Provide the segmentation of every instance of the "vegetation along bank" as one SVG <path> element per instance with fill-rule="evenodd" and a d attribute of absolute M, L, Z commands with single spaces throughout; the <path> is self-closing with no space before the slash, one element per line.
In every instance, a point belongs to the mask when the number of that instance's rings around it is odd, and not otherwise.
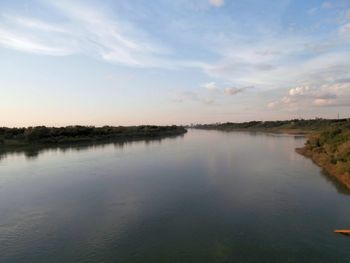
<path fill-rule="evenodd" d="M 47 127 L 42 126 L 23 128 L 10 128 L 4 127 L 0 128 L 0 147 L 13 147 L 20 146 L 50 144 L 50 145 L 59 144 L 66 144 L 84 142 L 111 141 L 120 140 L 147 139 L 185 134 L 187 130 L 183 127 L 174 125 L 170 126 L 141 125 L 143 126 L 121 126 L 117 127 L 109 126 L 100 127 L 88 126 Z"/>

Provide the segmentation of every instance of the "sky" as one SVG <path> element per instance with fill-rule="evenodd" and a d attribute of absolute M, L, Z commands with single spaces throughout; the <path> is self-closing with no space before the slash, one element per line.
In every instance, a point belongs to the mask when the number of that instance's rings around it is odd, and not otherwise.
<path fill-rule="evenodd" d="M 311 0 L 137 0 L 130 1 L 120 0 L 69 0 L 0 0 L 0 126 L 11 126 L 118 125 L 211 123 L 322 117 L 327 118 L 350 117 L 350 0 L 319 1 Z"/>

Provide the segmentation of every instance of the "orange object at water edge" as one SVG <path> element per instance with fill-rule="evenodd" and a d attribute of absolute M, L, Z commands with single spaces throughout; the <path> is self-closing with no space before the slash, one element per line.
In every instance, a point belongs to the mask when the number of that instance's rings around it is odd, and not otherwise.
<path fill-rule="evenodd" d="M 348 235 L 350 236 L 350 230 L 347 230 L 344 229 L 340 230 L 335 230 L 334 232 L 339 234 Z"/>

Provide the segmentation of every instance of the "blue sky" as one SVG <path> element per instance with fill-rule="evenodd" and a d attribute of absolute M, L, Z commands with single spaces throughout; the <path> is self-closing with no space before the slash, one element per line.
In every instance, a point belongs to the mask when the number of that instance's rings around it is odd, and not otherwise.
<path fill-rule="evenodd" d="M 73 1 L 34 0 L 30 1 L 2 0 L 0 4 L 0 126 L 59 125 L 81 124 L 90 125 L 177 124 L 321 117 L 350 117 L 350 0 L 325 1 L 257 0 L 195 0 Z"/>

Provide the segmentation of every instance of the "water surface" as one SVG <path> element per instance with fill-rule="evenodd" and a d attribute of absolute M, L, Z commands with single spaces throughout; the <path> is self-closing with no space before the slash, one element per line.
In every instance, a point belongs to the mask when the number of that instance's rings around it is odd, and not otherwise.
<path fill-rule="evenodd" d="M 0 262 L 172 262 L 350 262 L 350 238 L 332 234 L 334 228 L 350 228 L 350 197 L 347 192 L 326 176 L 309 160 L 295 153 L 294 148 L 302 146 L 306 139 L 292 136 L 268 134 L 190 130 L 185 136 L 158 141 L 100 145 L 91 147 L 56 149 L 20 152 L 1 155 L 0 166 Z"/>

